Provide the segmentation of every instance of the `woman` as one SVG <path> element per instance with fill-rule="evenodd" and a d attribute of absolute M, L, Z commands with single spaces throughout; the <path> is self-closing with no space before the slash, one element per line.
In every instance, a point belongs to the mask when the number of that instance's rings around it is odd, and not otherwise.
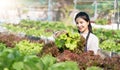
<path fill-rule="evenodd" d="M 76 25 L 78 29 L 78 32 L 86 39 L 85 50 L 86 51 L 93 51 L 95 55 L 96 53 L 97 55 L 97 52 L 99 48 L 98 44 L 99 46 L 99 42 L 98 39 L 92 32 L 92 27 L 90 23 L 90 19 L 87 13 L 83 12 L 78 12 L 80 13 L 76 14 L 75 19 Z"/>

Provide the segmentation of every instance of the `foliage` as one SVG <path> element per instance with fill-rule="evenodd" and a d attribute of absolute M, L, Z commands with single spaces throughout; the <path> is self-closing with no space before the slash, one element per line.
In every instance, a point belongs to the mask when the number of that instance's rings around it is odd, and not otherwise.
<path fill-rule="evenodd" d="M 39 52 L 30 48 L 31 46 L 38 49 L 40 48 L 34 46 L 37 46 L 41 44 L 29 41 L 21 41 L 21 38 L 19 41 L 19 38 L 13 35 L 8 34 L 0 35 L 0 42 L 1 40 L 0 49 L 0 68 L 3 70 L 7 69 L 8 70 L 46 70 L 53 69 L 53 68 L 57 70 L 58 69 L 63 70 L 64 66 L 62 64 L 66 63 L 65 61 L 72 61 L 77 62 L 78 65 L 80 69 L 84 70 L 88 67 L 95 66 L 102 68 L 106 70 L 110 69 L 113 70 L 119 70 L 120 62 L 119 63 L 120 57 L 118 56 L 119 57 L 114 57 L 102 59 L 97 55 L 93 55 L 93 53 L 91 52 L 87 52 L 83 53 L 79 52 L 78 54 L 78 49 L 79 51 L 84 50 L 79 46 L 84 46 L 85 40 L 79 34 L 73 33 L 77 31 L 76 30 L 71 33 L 72 27 L 68 28 L 71 32 L 68 32 L 57 37 L 56 39 L 58 39 L 58 43 L 57 44 L 49 43 L 45 45 L 43 46 L 45 47 L 40 47 L 42 51 L 42 53 L 44 52 L 49 55 L 49 51 L 52 55 L 52 56 L 48 56 L 46 57 L 44 53 L 42 56 L 42 58 L 39 58 L 35 56 L 36 52 Z M 96 34 L 100 40 L 100 46 L 102 49 L 111 51 L 120 52 L 120 48 L 119 50 L 120 44 L 120 34 L 119 36 L 120 31 L 118 30 L 112 30 L 98 29 L 94 29 L 95 36 Z M 17 27 L 19 31 L 19 28 L 23 28 L 24 31 L 24 28 L 27 32 L 27 28 L 31 28 L 34 30 L 39 30 L 40 28 L 40 35 L 42 30 L 43 33 L 50 32 L 48 31 L 53 32 L 59 30 L 63 30 L 67 28 L 63 23 L 62 25 L 57 22 L 54 23 L 50 22 L 42 22 L 28 21 L 24 21 L 23 25 L 22 23 L 18 25 L 12 25 L 12 27 L 10 26 L 9 28 Z M 5 47 L 10 45 L 7 44 L 14 44 L 15 46 L 16 42 L 18 44 L 19 48 L 18 50 L 18 46 L 16 50 L 15 51 L 14 48 L 9 49 Z M 67 66 L 65 66 L 65 70 L 70 68 L 71 66 L 71 70 L 73 68 L 72 65 L 66 64 L 64 65 L 69 65 Z M 74 41 L 78 41 L 79 43 L 74 42 Z M 29 51 L 29 49 L 33 50 L 34 51 Z M 13 29 L 17 31 L 17 29 L 15 28 Z M 25 54 L 21 54 L 22 51 Z M 21 51 L 20 50 L 20 49 L 25 49 Z M 74 46 L 78 46 L 77 48 Z M 62 41 L 62 42 L 59 41 L 63 40 Z M 23 46 L 22 47 L 22 48 L 19 47 Z M 52 57 L 53 55 L 55 57 Z M 61 51 L 62 48 L 62 53 Z M 30 30 L 29 32 L 31 32 Z M 76 53 L 77 51 L 77 55 Z M 66 62 L 68 63 L 70 62 Z M 69 66 L 69 68 L 66 67 L 68 67 Z M 76 67 L 75 65 L 74 67 Z M 76 44 L 78 45 L 75 45 Z M 61 62 L 63 63 L 60 63 Z"/>
<path fill-rule="evenodd" d="M 6 34 L 2 33 L 0 35 L 0 42 L 6 45 L 6 47 L 15 47 L 15 44 L 23 39 L 24 38 L 21 38 L 13 34 L 5 33 Z"/>
<path fill-rule="evenodd" d="M 0 43 L 0 52 L 1 52 L 6 48 L 6 44 Z"/>
<path fill-rule="evenodd" d="M 74 33 L 68 32 L 63 34 L 62 34 L 57 38 L 55 39 L 55 43 L 57 46 L 59 48 L 63 50 L 68 49 L 73 51 L 77 51 L 79 53 L 84 51 L 84 45 L 85 39 L 82 39 L 82 35 L 81 37 L 79 33 Z M 80 50 L 75 50 L 78 49 Z"/>
<path fill-rule="evenodd" d="M 120 52 L 119 48 L 120 40 L 120 34 L 119 36 L 120 30 L 114 30 L 100 29 L 94 29 L 94 34 L 97 35 L 100 41 L 100 48 L 104 49 L 105 50 L 117 52 Z"/>
<path fill-rule="evenodd" d="M 45 22 L 37 21 L 27 20 L 23 20 L 19 23 L 21 24 L 8 24 L 10 25 L 6 24 L 1 25 L 4 26 L 9 30 L 12 32 L 20 33 L 21 32 L 26 34 L 27 35 L 42 36 L 40 35 L 49 36 L 53 34 L 53 32 L 60 30 L 65 30 L 69 28 L 70 27 L 67 27 L 64 23 L 60 22 Z"/>
<path fill-rule="evenodd" d="M 119 52 L 120 50 L 120 45 L 115 43 L 115 41 L 110 39 L 108 40 L 103 41 L 100 45 L 101 49 L 102 49 L 115 52 Z"/>
<path fill-rule="evenodd" d="M 69 69 L 78 70 L 78 68 L 77 63 L 69 61 L 68 62 L 56 63 L 56 58 L 55 58 L 50 55 L 45 55 L 40 58 L 35 55 L 25 55 L 21 54 L 18 50 L 14 48 L 14 49 L 7 48 L 2 51 L 0 51 L 0 70 L 50 70 L 54 68 L 60 70 L 61 70 L 61 67 L 62 69 L 64 65 L 64 69 L 67 70 Z"/>
<path fill-rule="evenodd" d="M 95 22 L 97 24 L 105 25 L 108 24 L 108 20 L 103 18 L 104 19 L 96 19 Z"/>
<path fill-rule="evenodd" d="M 22 20 L 20 24 L 16 25 L 13 25 L 9 24 L 11 25 L 6 25 L 6 26 L 9 30 L 13 30 L 14 32 L 18 31 L 16 32 L 22 32 L 26 34 L 27 35 L 42 36 L 40 35 L 45 36 L 50 36 L 55 32 L 59 30 L 68 30 L 72 32 L 77 32 L 77 30 L 75 26 L 67 26 L 63 24 L 65 23 L 59 22 L 46 22 L 36 21 L 26 20 Z M 100 46 L 101 44 L 101 43 L 107 40 L 107 39 L 111 39 L 116 40 L 112 42 L 115 42 L 117 45 L 115 46 L 120 46 L 117 44 L 119 44 L 120 35 L 119 34 L 120 31 L 118 30 L 113 30 L 99 29 L 93 29 L 93 31 L 95 34 L 96 35 L 97 35 L 100 41 Z M 13 41 L 12 40 L 10 41 L 4 41 L 2 42 L 6 44 L 6 42 L 8 46 L 14 46 L 14 43 L 8 43 Z M 3 36 L 2 35 L 1 39 L 5 38 Z M 117 50 L 113 50 L 119 52 L 119 50 L 115 49 Z M 104 48 L 106 51 L 107 49 L 106 47 L 106 49 Z M 61 46 L 63 44 L 62 42 Z M 10 37 L 5 37 L 8 38 Z M 68 45 L 67 43 L 66 45 Z"/>
<path fill-rule="evenodd" d="M 119 70 L 119 69 L 120 64 L 119 66 L 120 61 L 119 63 L 120 57 L 120 56 L 116 56 L 112 57 L 111 58 L 107 57 L 104 59 L 100 58 L 100 56 L 98 55 L 94 55 L 93 51 L 90 51 L 79 54 L 74 53 L 69 50 L 64 50 L 63 54 L 62 52 L 58 57 L 57 55 L 57 59 L 59 62 L 70 61 L 74 61 L 78 63 L 80 69 L 82 70 L 86 70 L 88 68 L 86 67 L 96 66 L 106 70 L 112 69 L 110 70 Z"/>
<path fill-rule="evenodd" d="M 55 57 L 59 55 L 59 53 L 60 53 L 58 48 L 56 46 L 54 42 L 50 41 L 50 42 L 44 45 L 40 53 L 37 54 L 38 56 L 42 56 L 48 54 L 49 54 Z"/>
<path fill-rule="evenodd" d="M 77 63 L 72 61 L 59 62 L 58 64 L 56 61 L 57 59 L 53 57 L 50 55 L 44 55 L 41 59 L 44 64 L 44 70 L 79 70 Z"/>
<path fill-rule="evenodd" d="M 0 70 L 44 70 L 42 69 L 43 67 L 42 66 L 43 64 L 41 60 L 37 57 L 35 55 L 31 55 L 23 56 L 23 55 L 19 53 L 20 52 L 16 50 L 18 49 L 11 49 L 7 48 L 5 49 L 1 52 L 0 50 Z"/>
<path fill-rule="evenodd" d="M 16 49 L 17 47 L 20 52 L 21 53 L 25 55 L 34 54 L 36 54 L 40 52 L 42 48 L 43 44 L 35 43 L 30 43 L 32 42 L 25 40 L 24 40 L 20 41 L 20 42 L 16 44 Z"/>
<path fill-rule="evenodd" d="M 68 26 L 64 25 L 66 23 L 60 22 L 44 22 L 38 21 L 26 20 L 22 20 L 20 24 L 16 25 L 11 24 L 7 25 L 3 25 L 6 27 L 10 30 L 13 30 L 11 31 L 15 32 L 17 31 L 18 33 L 21 32 L 25 33 L 27 35 L 42 36 L 40 35 L 45 36 L 50 36 L 55 32 L 59 30 L 70 30 L 72 32 L 77 32 L 77 31 L 76 27 L 72 26 Z M 119 48 L 120 34 L 119 36 L 120 30 L 115 30 L 99 29 L 93 29 L 94 34 L 97 35 L 100 41 L 100 46 L 101 44 L 101 43 L 109 39 L 115 40 L 111 42 L 114 42 Z M 7 37 L 9 36 L 7 35 L 0 35 L 1 41 L 1 42 L 6 44 L 7 46 L 14 47 L 15 43 L 11 42 L 15 40 L 14 39 L 13 37 Z M 115 49 L 117 50 L 113 50 L 119 52 L 119 50 Z M 106 51 L 107 49 L 106 47 L 106 49 L 104 48 Z M 18 37 L 15 38 L 19 39 Z M 5 38 L 9 38 L 10 39 L 7 39 Z M 62 42 L 61 46 L 63 44 Z M 3 39 L 4 37 L 4 40 L 1 39 Z M 13 38 L 13 40 L 11 39 L 12 38 Z M 110 45 L 109 43 L 108 45 Z M 109 49 L 110 51 L 110 48 Z"/>
<path fill-rule="evenodd" d="M 56 63 L 56 58 L 55 58 L 50 55 L 44 55 L 41 59 L 44 65 L 44 70 L 48 70 L 48 68 L 52 66 L 52 65 Z"/>
<path fill-rule="evenodd" d="M 70 70 L 79 70 L 77 63 L 72 61 L 67 61 L 63 62 L 57 63 L 48 68 L 48 70 L 67 70 L 65 69 Z"/>
<path fill-rule="evenodd" d="M 96 66 L 91 66 L 93 67 L 89 67 L 85 70 L 103 70 L 103 69 Z"/>

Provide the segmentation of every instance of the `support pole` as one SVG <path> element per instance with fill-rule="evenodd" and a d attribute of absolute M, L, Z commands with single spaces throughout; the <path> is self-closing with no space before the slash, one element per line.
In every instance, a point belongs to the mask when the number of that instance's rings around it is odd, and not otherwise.
<path fill-rule="evenodd" d="M 49 0 L 48 3 L 48 21 L 51 21 L 52 19 L 52 5 L 51 4 L 52 0 Z"/>

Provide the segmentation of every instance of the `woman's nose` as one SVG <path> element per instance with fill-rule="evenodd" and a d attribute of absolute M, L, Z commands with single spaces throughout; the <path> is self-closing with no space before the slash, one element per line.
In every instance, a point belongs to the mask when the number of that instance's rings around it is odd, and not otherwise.
<path fill-rule="evenodd" d="M 78 23 L 77 26 L 81 26 L 83 24 Z"/>

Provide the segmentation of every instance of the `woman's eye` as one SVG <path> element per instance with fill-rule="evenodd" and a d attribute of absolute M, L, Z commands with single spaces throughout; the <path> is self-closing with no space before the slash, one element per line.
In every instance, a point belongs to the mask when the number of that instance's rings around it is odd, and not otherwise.
<path fill-rule="evenodd" d="M 75 23 L 78 24 L 78 22 Z"/>
<path fill-rule="evenodd" d="M 83 22 L 80 22 L 80 24 L 83 24 Z"/>

